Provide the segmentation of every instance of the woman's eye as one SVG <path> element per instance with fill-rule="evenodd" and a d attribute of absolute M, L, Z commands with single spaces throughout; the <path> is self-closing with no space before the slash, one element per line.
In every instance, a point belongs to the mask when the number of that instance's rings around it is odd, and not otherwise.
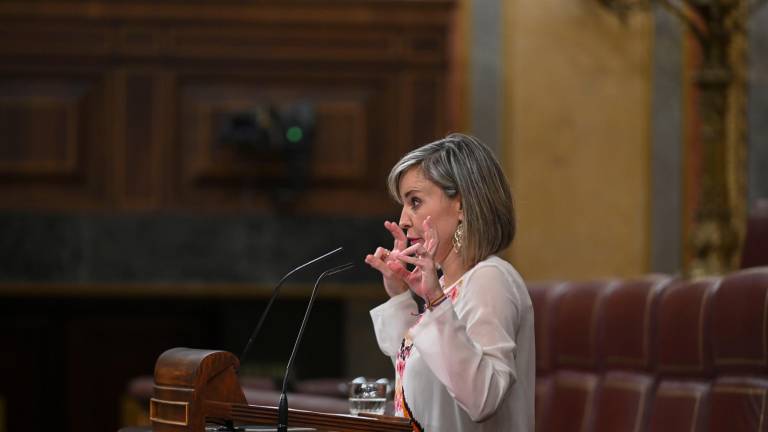
<path fill-rule="evenodd" d="M 411 206 L 412 208 L 416 208 L 421 204 L 421 200 L 417 198 L 412 198 L 411 201 Z"/>

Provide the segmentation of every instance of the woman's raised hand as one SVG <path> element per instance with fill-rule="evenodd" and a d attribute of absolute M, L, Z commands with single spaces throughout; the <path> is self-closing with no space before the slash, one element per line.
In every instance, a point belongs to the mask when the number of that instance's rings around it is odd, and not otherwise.
<path fill-rule="evenodd" d="M 392 235 L 394 239 L 394 244 L 391 251 L 381 247 L 377 248 L 374 254 L 370 254 L 365 257 L 365 262 L 369 265 L 377 270 L 382 274 L 384 286 L 386 291 L 390 297 L 397 295 L 404 292 L 408 289 L 408 285 L 403 278 L 403 272 L 408 273 L 401 261 L 396 258 L 407 246 L 407 239 L 401 228 L 394 222 L 385 221 L 384 226 Z"/>
<path fill-rule="evenodd" d="M 442 293 L 437 274 L 436 254 L 439 246 L 439 241 L 436 228 L 431 224 L 431 217 L 428 216 L 423 223 L 424 242 L 411 245 L 394 256 L 402 263 L 415 265 L 413 271 L 409 272 L 401 265 L 402 271 L 397 271 L 412 290 L 418 295 L 428 302 L 438 297 Z"/>

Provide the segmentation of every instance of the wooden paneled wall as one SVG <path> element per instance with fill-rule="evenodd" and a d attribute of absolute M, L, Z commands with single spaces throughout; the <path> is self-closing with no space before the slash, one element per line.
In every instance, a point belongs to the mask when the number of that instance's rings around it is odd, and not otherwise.
<path fill-rule="evenodd" d="M 274 205 L 268 190 L 289 181 L 291 172 L 275 162 L 245 155 L 221 143 L 216 131 L 216 118 L 261 105 L 309 102 L 314 107 L 317 121 L 308 189 L 294 205 L 299 212 L 333 214 L 352 206 L 359 215 L 383 214 L 391 209 L 383 184 L 389 168 L 406 150 L 442 135 L 454 128 L 457 94 L 449 89 L 454 59 L 450 43 L 455 2 L 447 0 L 283 1 L 230 1 L 174 2 L 0 2 L 0 208 L 46 210 L 268 210 Z"/>
<path fill-rule="evenodd" d="M 217 301 L 218 280 L 269 283 L 272 272 L 251 264 L 254 255 L 278 272 L 293 266 L 297 258 L 326 248 L 326 238 L 362 228 L 397 211 L 385 191 L 385 178 L 392 164 L 409 149 L 443 135 L 457 127 L 458 94 L 451 82 L 455 75 L 454 0 L 167 0 L 0 1 L 0 209 L 8 231 L 17 231 L 0 251 L 15 258 L 0 269 L 1 353 L 15 378 L 0 383 L 0 399 L 7 415 L 0 418 L 9 429 L 92 431 L 115 430 L 120 426 L 117 409 L 128 378 L 149 373 L 159 352 L 175 345 L 239 350 L 259 306 L 255 294 L 241 292 Z M 288 105 L 301 102 L 314 107 L 316 125 L 308 181 L 291 205 L 290 218 L 278 213 L 272 190 L 292 184 L 296 173 L 274 160 L 239 151 L 220 140 L 220 118 L 269 105 Z M 344 302 L 328 301 L 325 333 L 339 336 L 344 333 Z M 322 338 L 326 360 L 337 365 L 336 371 L 322 364 L 322 373 L 342 375 L 344 352 L 341 335 L 332 347 Z M 275 246 L 293 238 L 283 233 L 298 224 L 312 225 L 313 235 L 290 252 Z M 358 234 L 356 243 L 342 239 L 356 258 L 377 235 Z M 203 293 L 200 301 L 177 298 L 188 280 Z M 106 282 L 136 282 L 111 299 Z M 139 265 L 145 256 L 167 271 L 154 272 Z M 200 223 L 214 224 L 210 238 L 201 233 Z M 49 416 L 35 416 L 34 407 L 49 406 Z M 23 283 L 41 279 L 42 291 Z M 162 279 L 170 291 L 147 282 Z M 292 336 L 273 331 L 275 338 L 291 340 Z M 235 213 L 190 217 L 205 212 Z M 322 351 L 305 346 L 308 355 Z M 254 361 L 272 360 L 261 354 Z M 274 355 L 282 361 L 284 349 Z"/>

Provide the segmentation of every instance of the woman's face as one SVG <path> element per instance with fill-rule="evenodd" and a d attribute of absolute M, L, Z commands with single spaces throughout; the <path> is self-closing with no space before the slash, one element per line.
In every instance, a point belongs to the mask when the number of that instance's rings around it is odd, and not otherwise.
<path fill-rule="evenodd" d="M 422 169 L 418 166 L 408 169 L 401 178 L 399 184 L 400 198 L 403 204 L 399 225 L 405 231 L 410 244 L 424 243 L 423 223 L 427 216 L 431 216 L 431 222 L 438 234 L 439 246 L 435 258 L 438 263 L 442 264 L 451 252 L 453 248 L 451 239 L 462 216 L 460 197 L 449 198 L 439 186 L 424 177 Z"/>

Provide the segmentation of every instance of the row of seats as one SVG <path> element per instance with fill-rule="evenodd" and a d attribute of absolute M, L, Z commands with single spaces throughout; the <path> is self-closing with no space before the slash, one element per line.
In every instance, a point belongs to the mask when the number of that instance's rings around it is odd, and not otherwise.
<path fill-rule="evenodd" d="M 536 430 L 540 432 L 691 431 L 721 432 L 768 431 L 768 266 L 743 270 L 717 279 L 683 280 L 657 274 L 631 280 L 609 280 L 586 282 L 554 282 L 530 283 L 529 288 L 534 306 L 536 329 L 537 379 L 536 392 Z"/>

